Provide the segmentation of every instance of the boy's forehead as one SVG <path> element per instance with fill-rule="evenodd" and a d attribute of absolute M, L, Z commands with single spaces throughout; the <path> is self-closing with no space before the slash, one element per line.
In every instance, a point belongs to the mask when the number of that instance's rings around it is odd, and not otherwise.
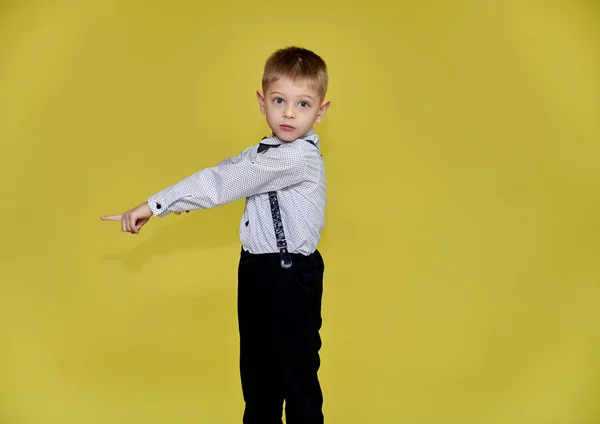
<path fill-rule="evenodd" d="M 317 91 L 315 85 L 312 81 L 306 79 L 296 80 L 292 80 L 288 78 L 280 78 L 276 80 L 271 82 L 267 88 L 267 92 L 280 92 L 286 94 L 292 94 L 297 95 L 306 94 L 314 97 L 317 95 Z"/>

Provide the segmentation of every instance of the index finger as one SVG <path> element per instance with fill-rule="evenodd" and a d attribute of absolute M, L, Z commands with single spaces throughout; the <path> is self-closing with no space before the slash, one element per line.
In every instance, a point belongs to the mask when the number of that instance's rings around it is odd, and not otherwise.
<path fill-rule="evenodd" d="M 99 217 L 104 221 L 121 221 L 122 217 L 122 216 L 120 213 L 119 215 L 115 215 L 103 216 Z"/>

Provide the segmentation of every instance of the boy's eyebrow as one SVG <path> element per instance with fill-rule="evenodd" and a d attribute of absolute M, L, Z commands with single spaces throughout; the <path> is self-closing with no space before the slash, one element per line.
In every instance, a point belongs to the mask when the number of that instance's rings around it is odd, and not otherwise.
<path fill-rule="evenodd" d="M 303 94 L 298 97 L 306 97 L 314 101 L 314 98 L 307 94 Z M 278 94 L 279 95 L 284 96 L 286 95 L 280 92 L 271 92 L 270 95 Z"/>

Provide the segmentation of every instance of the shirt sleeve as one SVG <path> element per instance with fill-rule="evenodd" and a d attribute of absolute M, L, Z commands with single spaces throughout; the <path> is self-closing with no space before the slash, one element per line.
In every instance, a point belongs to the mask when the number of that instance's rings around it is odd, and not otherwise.
<path fill-rule="evenodd" d="M 226 159 L 214 166 L 201 170 L 173 185 L 148 197 L 148 204 L 153 214 L 160 217 L 166 216 L 171 212 L 181 212 L 187 210 L 208 209 L 243 198 L 266 192 L 279 190 L 302 182 L 306 177 L 307 170 L 305 158 L 300 148 L 294 143 L 285 143 L 260 154 L 256 154 L 256 146 L 246 149 L 237 156 Z"/>

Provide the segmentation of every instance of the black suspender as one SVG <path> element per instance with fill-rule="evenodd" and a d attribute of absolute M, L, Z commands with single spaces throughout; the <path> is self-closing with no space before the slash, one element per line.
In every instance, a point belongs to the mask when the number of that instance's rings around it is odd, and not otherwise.
<path fill-rule="evenodd" d="M 277 244 L 280 252 L 280 262 L 282 268 L 290 268 L 292 265 L 292 260 L 288 250 L 283 227 L 277 195 L 275 191 L 268 192 L 271 210 L 271 211 Z"/>

